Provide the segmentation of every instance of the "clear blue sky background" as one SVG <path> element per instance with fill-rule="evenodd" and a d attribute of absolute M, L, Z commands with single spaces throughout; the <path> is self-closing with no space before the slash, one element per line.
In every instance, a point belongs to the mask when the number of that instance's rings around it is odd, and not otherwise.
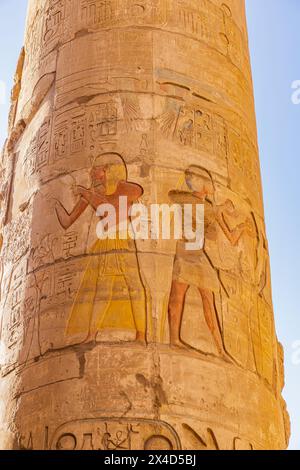
<path fill-rule="evenodd" d="M 300 106 L 293 105 L 291 99 L 291 85 L 294 80 L 300 80 L 300 56 L 299 52 L 300 38 L 300 0 L 247 0 L 248 24 L 255 92 L 261 161 L 264 189 L 266 217 L 272 264 L 273 293 L 278 336 L 284 345 L 286 356 L 286 386 L 284 394 L 287 400 L 292 422 L 292 430 L 291 449 L 300 449 L 300 364 L 296 365 L 293 359 L 293 344 L 300 339 L 300 311 L 299 307 L 300 289 L 300 278 L 298 268 L 300 264 L 299 236 L 300 222 L 300 213 L 298 204 L 300 200 L 300 164 L 298 159 L 300 154 Z M 22 45 L 27 0 L 0 0 L 0 80 L 7 84 L 7 96 L 5 105 L 0 104 L 0 146 L 6 137 L 6 123 L 8 108 L 8 97 L 19 52 Z"/>

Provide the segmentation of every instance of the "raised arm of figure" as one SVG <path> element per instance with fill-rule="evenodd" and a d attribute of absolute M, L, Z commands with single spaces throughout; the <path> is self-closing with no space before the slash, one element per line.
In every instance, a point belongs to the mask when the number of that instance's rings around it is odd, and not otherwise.
<path fill-rule="evenodd" d="M 125 181 L 119 181 L 117 189 L 116 194 L 123 196 L 127 196 L 129 201 L 130 202 L 134 202 L 138 200 L 143 194 L 143 188 L 137 184 Z"/>
<path fill-rule="evenodd" d="M 240 239 L 244 233 L 247 227 L 245 223 L 242 223 L 233 229 L 230 229 L 226 223 L 223 217 L 222 213 L 217 213 L 217 220 L 223 232 L 232 245 L 235 246 L 237 245 Z"/>
<path fill-rule="evenodd" d="M 87 201 L 83 198 L 81 197 L 71 212 L 72 213 L 68 213 L 66 209 L 64 207 L 61 202 L 57 201 L 55 208 L 56 213 L 58 220 L 60 224 L 65 230 L 67 229 L 76 221 L 89 205 Z"/>

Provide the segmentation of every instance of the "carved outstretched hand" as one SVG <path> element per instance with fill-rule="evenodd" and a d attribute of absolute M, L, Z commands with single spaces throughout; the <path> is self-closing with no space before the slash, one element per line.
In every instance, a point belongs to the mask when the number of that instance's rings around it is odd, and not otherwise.
<path fill-rule="evenodd" d="M 59 222 L 62 228 L 67 229 L 70 225 L 70 215 L 69 215 L 60 201 L 56 201 L 55 206 L 55 211 Z"/>
<path fill-rule="evenodd" d="M 53 194 L 54 193 L 48 192 L 44 193 L 42 193 L 42 195 L 45 199 L 47 201 L 47 205 L 48 207 L 51 211 L 55 210 L 56 205 L 58 202 L 57 196 L 56 198 Z"/>
<path fill-rule="evenodd" d="M 245 222 L 245 231 L 250 237 L 255 238 L 256 234 L 255 227 L 252 219 L 251 218 L 247 218 Z"/>
<path fill-rule="evenodd" d="M 81 186 L 77 185 L 74 185 L 72 189 L 73 189 L 73 192 L 74 196 L 82 196 L 84 190 L 87 190 Z"/>
<path fill-rule="evenodd" d="M 59 221 L 65 217 L 63 216 L 67 213 L 66 212 L 61 202 L 57 200 L 56 199 L 54 206 L 55 211 L 58 217 Z"/>

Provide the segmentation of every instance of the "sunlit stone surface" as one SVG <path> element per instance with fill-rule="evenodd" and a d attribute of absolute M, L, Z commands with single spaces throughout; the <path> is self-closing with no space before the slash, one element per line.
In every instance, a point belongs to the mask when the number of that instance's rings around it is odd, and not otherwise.
<path fill-rule="evenodd" d="M 0 212 L 1 234 L 1 311 L 0 448 L 5 449 L 285 449 L 289 438 L 289 420 L 281 393 L 284 384 L 283 353 L 274 329 L 268 248 L 265 230 L 244 0 L 165 0 L 30 0 L 24 46 L 16 71 L 9 122 L 9 132 L 1 162 Z M 154 240 L 98 240 L 96 234 L 96 208 L 100 201 L 112 202 L 119 195 L 127 196 L 131 204 L 202 202 L 205 206 L 205 249 L 186 253 L 182 241 Z"/>

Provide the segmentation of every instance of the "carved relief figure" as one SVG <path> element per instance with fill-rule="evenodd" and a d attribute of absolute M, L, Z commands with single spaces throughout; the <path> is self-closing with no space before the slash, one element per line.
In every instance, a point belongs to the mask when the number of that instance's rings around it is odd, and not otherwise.
<path fill-rule="evenodd" d="M 84 342 L 95 341 L 99 332 L 105 328 L 129 329 L 133 321 L 136 332 L 136 341 L 144 343 L 146 339 L 146 307 L 145 290 L 140 272 L 135 242 L 129 238 L 129 234 L 122 234 L 120 226 L 117 221 L 115 239 L 98 239 L 92 249 L 90 259 L 78 290 L 69 319 L 66 332 L 67 335 L 85 335 Z M 115 207 L 118 222 L 123 222 L 120 212 L 119 196 L 127 196 L 128 208 L 139 199 L 143 192 L 142 188 L 136 184 L 128 182 L 126 168 L 122 158 L 116 154 L 104 154 L 95 159 L 90 174 L 92 183 L 89 189 L 77 186 L 78 202 L 69 214 L 59 201 L 56 206 L 56 213 L 60 224 L 66 231 L 90 205 L 95 212 L 101 204 L 110 204 Z M 125 217 L 130 221 L 127 213 Z"/>
<path fill-rule="evenodd" d="M 181 327 L 186 295 L 190 286 L 196 286 L 202 299 L 204 316 L 207 324 L 211 332 L 220 355 L 226 356 L 220 323 L 216 306 L 216 297 L 220 292 L 221 285 L 218 272 L 214 267 L 207 253 L 204 242 L 203 249 L 196 251 L 186 251 L 185 240 L 178 241 L 173 270 L 173 278 L 168 311 L 169 315 L 170 341 L 172 346 L 183 348 L 190 347 L 181 339 Z M 181 191 L 170 191 L 169 196 L 174 203 L 183 204 L 188 203 L 204 205 L 204 234 L 205 240 L 216 241 L 217 227 L 218 225 L 232 245 L 236 245 L 245 231 L 250 229 L 250 223 L 246 221 L 233 229 L 228 228 L 222 213 L 222 207 L 215 206 L 214 197 L 214 186 L 210 175 L 207 171 L 197 167 L 190 167 L 186 172 L 186 182 L 191 191 L 187 192 Z"/>

